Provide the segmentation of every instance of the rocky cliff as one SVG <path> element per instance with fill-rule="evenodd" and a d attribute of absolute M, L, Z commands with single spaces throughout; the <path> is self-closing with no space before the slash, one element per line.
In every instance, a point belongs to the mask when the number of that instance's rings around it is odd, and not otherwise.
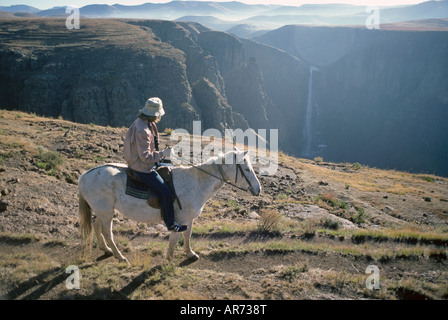
<path fill-rule="evenodd" d="M 189 104 L 192 100 L 192 91 L 187 78 L 184 54 L 169 45 L 157 40 L 153 34 L 147 30 L 121 21 L 107 20 L 103 21 L 85 20 L 80 30 L 69 30 L 65 28 L 65 20 L 53 19 L 2 20 L 3 33 L 0 54 L 1 74 L 0 78 L 2 107 L 15 108 L 46 115 L 59 116 L 79 122 L 118 126 L 127 125 L 131 123 L 149 96 L 159 96 L 164 99 L 167 111 L 170 115 L 165 122 L 165 126 L 176 126 L 188 119 L 197 119 L 198 115 Z"/>
<path fill-rule="evenodd" d="M 358 162 L 379 167 L 448 175 L 448 132 L 444 122 L 448 115 L 448 59 L 448 32 L 434 31 L 368 30 L 364 28 L 287 26 L 257 38 L 260 42 L 278 47 L 299 58 L 310 66 L 316 67 L 310 87 L 302 82 L 301 87 L 310 90 L 312 101 L 311 106 L 313 111 L 310 121 L 313 137 L 311 144 L 311 157 L 320 156 L 329 161 L 343 161 Z M 300 134 L 301 146 L 293 153 L 303 156 L 304 136 Z M 302 119 L 307 117 L 302 107 L 300 114 Z M 302 93 L 301 101 L 308 100 Z M 303 127 L 303 121 L 298 124 Z"/>
<path fill-rule="evenodd" d="M 77 122 L 116 126 L 127 126 L 132 122 L 148 97 L 157 95 L 163 100 L 168 116 L 164 118 L 160 128 L 185 128 L 191 132 L 193 120 L 203 120 L 203 128 L 267 128 L 266 108 L 270 103 L 264 91 L 261 74 L 254 63 L 247 63 L 245 51 L 240 40 L 228 34 L 211 31 L 197 24 L 152 20 L 107 20 L 84 19 L 80 30 L 69 30 L 65 28 L 65 19 L 38 19 L 6 20 L 2 22 L 0 54 L 0 96 L 3 108 L 20 110 L 69 119 Z M 242 95 L 234 89 L 242 86 L 250 82 L 251 88 Z"/>
<path fill-rule="evenodd" d="M 448 133 L 445 122 L 448 117 L 448 62 L 447 58 L 448 46 L 448 32 L 405 32 L 393 31 L 372 33 L 367 30 L 359 30 L 355 35 L 355 44 L 353 49 L 336 62 L 316 73 L 314 85 L 315 101 L 321 115 L 316 128 L 321 134 L 321 143 L 328 146 L 322 153 L 328 157 L 340 162 L 348 156 L 355 161 L 383 168 L 396 168 L 417 172 L 427 172 L 448 175 Z"/>
<path fill-rule="evenodd" d="M 149 96 L 159 96 L 164 102 L 167 113 L 159 128 L 184 128 L 192 132 L 192 120 L 203 120 L 202 128 L 279 129 L 279 148 L 290 154 L 304 156 L 304 145 L 308 158 L 320 156 L 329 161 L 358 162 L 379 167 L 448 175 L 446 164 L 448 160 L 448 134 L 444 120 L 448 117 L 447 74 L 448 32 L 372 30 L 361 28 L 288 26 L 265 34 L 254 41 L 241 39 L 227 33 L 214 31 L 195 23 L 154 20 L 82 19 L 81 30 L 66 30 L 64 19 L 29 19 L 2 19 L 0 35 L 0 107 L 20 110 L 87 123 L 116 126 L 129 126 Z"/>

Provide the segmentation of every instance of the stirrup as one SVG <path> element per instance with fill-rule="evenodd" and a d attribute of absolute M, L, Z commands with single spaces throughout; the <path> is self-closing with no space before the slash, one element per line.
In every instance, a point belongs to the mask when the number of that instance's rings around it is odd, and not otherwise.
<path fill-rule="evenodd" d="M 188 227 L 184 225 L 181 225 L 176 222 L 174 222 L 174 224 L 167 230 L 177 232 L 182 232 L 186 230 L 187 230 Z"/>

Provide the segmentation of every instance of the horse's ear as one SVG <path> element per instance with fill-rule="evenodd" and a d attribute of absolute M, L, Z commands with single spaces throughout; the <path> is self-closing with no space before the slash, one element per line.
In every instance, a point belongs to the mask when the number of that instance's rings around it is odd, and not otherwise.
<path fill-rule="evenodd" d="M 245 151 L 244 152 L 244 156 L 246 156 L 249 152 L 249 150 Z"/>
<path fill-rule="evenodd" d="M 235 146 L 233 150 L 238 152 L 240 150 L 236 147 Z"/>

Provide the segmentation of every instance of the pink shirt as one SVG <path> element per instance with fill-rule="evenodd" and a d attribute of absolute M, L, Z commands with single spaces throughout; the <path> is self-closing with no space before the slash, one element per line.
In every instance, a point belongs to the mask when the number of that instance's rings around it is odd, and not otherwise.
<path fill-rule="evenodd" d="M 158 135 L 158 131 L 156 126 L 153 122 L 149 124 L 138 117 L 130 127 L 125 137 L 123 150 L 124 154 L 124 158 L 130 168 L 134 169 L 136 171 L 147 173 L 151 171 L 155 163 L 159 161 L 162 153 L 155 150 L 155 144 L 154 137 Z"/>

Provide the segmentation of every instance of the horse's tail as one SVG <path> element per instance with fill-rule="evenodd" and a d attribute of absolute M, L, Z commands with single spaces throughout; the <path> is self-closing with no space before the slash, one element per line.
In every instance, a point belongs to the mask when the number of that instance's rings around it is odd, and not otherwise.
<path fill-rule="evenodd" d="M 92 246 L 93 239 L 92 224 L 92 211 L 90 206 L 81 194 L 79 192 L 79 210 L 80 224 L 82 239 L 83 237 L 85 259 L 87 258 L 91 250 Z"/>

